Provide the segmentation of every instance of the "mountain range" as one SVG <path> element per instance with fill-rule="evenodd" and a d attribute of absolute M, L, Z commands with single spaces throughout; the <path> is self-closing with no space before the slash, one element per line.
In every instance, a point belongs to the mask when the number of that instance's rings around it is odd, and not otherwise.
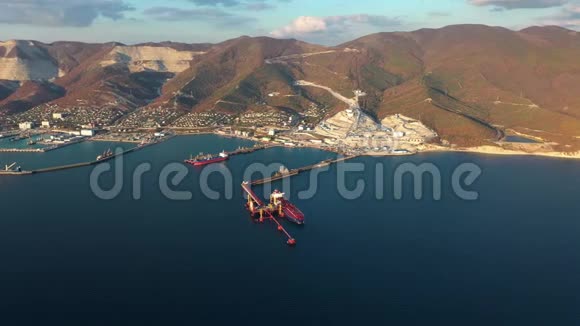
<path fill-rule="evenodd" d="M 116 43 L 94 44 L 74 42 L 45 43 L 21 40 L 0 42 L 0 118 L 14 116 L 38 107 L 55 107 L 72 110 L 80 106 L 94 110 L 113 108 L 125 114 L 138 110 L 166 109 L 181 113 L 209 111 L 232 115 L 254 111 L 272 110 L 300 113 L 315 105 L 329 107 L 329 115 L 348 107 L 324 89 L 297 85 L 294 81 L 303 80 L 325 86 L 348 98 L 354 97 L 354 90 L 363 90 L 367 95 L 360 98 L 361 108 L 377 119 L 398 113 L 418 119 L 438 133 L 441 141 L 463 146 L 491 143 L 509 132 L 532 136 L 550 143 L 561 151 L 580 150 L 580 33 L 558 27 L 532 27 L 518 31 L 481 25 L 455 25 L 437 29 L 373 34 L 333 47 L 265 37 L 242 37 L 217 44 L 151 43 L 131 45 Z"/>

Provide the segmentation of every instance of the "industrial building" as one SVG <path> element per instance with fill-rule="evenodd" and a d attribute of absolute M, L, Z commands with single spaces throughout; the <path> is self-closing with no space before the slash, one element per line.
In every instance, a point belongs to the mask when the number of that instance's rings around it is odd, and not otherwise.
<path fill-rule="evenodd" d="M 22 130 L 27 130 L 34 129 L 36 126 L 37 125 L 33 122 L 21 122 L 23 123 L 19 123 L 19 129 Z"/>

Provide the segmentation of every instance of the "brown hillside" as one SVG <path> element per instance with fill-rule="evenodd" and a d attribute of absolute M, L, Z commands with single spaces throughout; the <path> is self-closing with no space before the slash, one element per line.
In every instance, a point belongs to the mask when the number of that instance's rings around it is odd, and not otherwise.
<path fill-rule="evenodd" d="M 56 68 L 59 76 L 51 79 L 67 93 L 57 99 L 46 95 L 46 88 L 28 86 L 21 93 L 0 83 L 0 95 L 10 98 L 12 103 L 27 103 L 19 108 L 0 106 L 0 110 L 10 113 L 29 109 L 30 105 L 47 101 L 58 106 L 114 107 L 128 111 L 139 107 L 152 108 L 160 107 L 188 111 L 219 111 L 235 115 L 248 110 L 275 110 L 287 112 L 302 112 L 313 107 L 323 108 L 329 115 L 347 107 L 326 90 L 310 86 L 296 86 L 295 81 L 302 80 L 329 88 L 347 98 L 354 98 L 354 90 L 361 89 L 368 95 L 360 98 L 361 107 L 378 118 L 399 112 L 419 119 L 437 131 L 442 138 L 459 145 L 482 144 L 497 140 L 507 131 L 517 131 L 563 145 L 576 144 L 580 133 L 580 34 L 560 27 L 532 27 L 519 31 L 481 25 L 457 25 L 436 29 L 424 29 L 413 32 L 381 33 L 366 36 L 335 47 L 324 47 L 294 40 L 242 37 L 218 44 L 148 43 L 127 47 L 117 43 L 103 44 L 89 44 L 70 42 L 43 44 L 39 42 L 17 41 L 4 42 L 0 49 L 0 63 L 5 64 L 4 75 L 25 78 L 55 76 Z M 30 98 L 31 91 L 38 91 L 37 100 L 31 102 L 19 97 L 25 94 Z M 13 56 L 27 60 L 15 63 Z M 183 54 L 190 50 L 191 56 Z"/>
<path fill-rule="evenodd" d="M 22 112 L 41 104 L 61 97 L 65 95 L 65 89 L 59 86 L 49 82 L 31 81 L 26 81 L 12 94 L 0 102 L 0 106 L 6 114 L 13 114 Z"/>

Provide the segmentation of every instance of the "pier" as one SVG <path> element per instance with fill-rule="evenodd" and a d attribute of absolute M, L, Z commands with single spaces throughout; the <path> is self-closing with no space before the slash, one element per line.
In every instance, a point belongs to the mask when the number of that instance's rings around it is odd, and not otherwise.
<path fill-rule="evenodd" d="M 73 164 L 61 166 L 52 167 L 48 168 L 35 170 L 31 171 L 31 174 L 35 174 L 52 172 L 71 169 L 76 168 L 90 166 L 99 164 L 111 160 L 115 159 L 117 157 L 129 154 L 152 145 L 158 144 L 163 141 L 160 141 L 152 143 L 149 143 L 142 146 L 137 146 L 117 154 L 98 160 Z M 173 137 L 167 137 L 164 141 Z"/>
<path fill-rule="evenodd" d="M 0 148 L 0 153 L 42 153 L 46 152 L 46 149 L 42 148 L 21 148 L 23 149 L 15 148 Z"/>
<path fill-rule="evenodd" d="M 244 155 L 253 153 L 262 150 L 277 147 L 281 147 L 278 145 L 256 145 L 256 146 L 244 148 L 239 148 L 236 150 L 229 152 L 224 152 L 230 157 L 238 155 Z"/>
<path fill-rule="evenodd" d="M 170 139 L 174 137 L 173 135 L 165 137 L 161 140 L 155 142 L 149 143 L 129 149 L 120 153 L 98 160 L 77 163 L 66 165 L 52 167 L 40 169 L 24 171 L 16 171 L 8 170 L 4 171 L 0 170 L 0 176 L 20 176 L 37 174 L 53 172 L 65 170 L 96 165 L 116 158 L 117 157 L 129 154 L 153 145 L 155 145 Z"/>
<path fill-rule="evenodd" d="M 356 158 L 357 156 L 345 156 L 340 158 L 323 161 L 319 163 L 302 167 L 300 168 L 290 170 L 285 173 L 278 173 L 271 177 L 252 181 L 250 185 L 261 185 L 270 183 L 287 178 L 295 176 L 301 173 L 316 169 L 322 168 L 328 166 Z"/>
<path fill-rule="evenodd" d="M 0 153 L 43 153 L 59 149 L 86 141 L 87 140 L 83 138 L 78 140 L 56 144 L 53 144 L 49 146 L 38 148 L 0 148 Z"/>
<path fill-rule="evenodd" d="M 286 172 L 279 172 L 272 176 L 268 178 L 260 179 L 249 182 L 251 186 L 261 185 L 288 178 L 295 176 L 301 173 L 316 169 L 321 168 L 342 162 L 359 157 L 359 155 L 349 155 L 351 156 L 338 157 L 340 158 L 326 160 L 319 163 L 306 166 L 295 169 L 290 170 Z M 234 151 L 228 152 L 224 152 L 229 157 L 253 153 L 261 150 L 278 147 L 282 147 L 284 146 L 273 144 L 267 144 L 265 145 L 257 145 L 253 147 L 245 148 L 240 148 Z"/>
<path fill-rule="evenodd" d="M 22 171 L 0 170 L 0 176 L 10 176 L 29 175 L 34 173 L 31 171 Z"/>
<path fill-rule="evenodd" d="M 86 162 L 77 163 L 66 165 L 52 167 L 41 169 L 26 171 L 0 171 L 0 175 L 9 175 L 13 176 L 22 175 L 28 175 L 46 173 L 59 171 L 72 169 L 77 168 L 90 166 L 105 162 L 106 161 L 114 159 L 116 157 L 123 155 L 128 154 L 135 151 L 140 148 L 133 148 L 118 154 L 114 155 L 104 159 Z"/>
<path fill-rule="evenodd" d="M 272 202 L 267 206 L 255 193 L 251 188 L 251 184 L 247 182 L 242 183 L 242 188 L 247 196 L 246 209 L 251 213 L 251 217 L 262 223 L 267 219 L 273 222 L 277 225 L 277 230 L 283 233 L 287 238 L 287 244 L 290 246 L 296 246 L 296 241 L 275 217 L 275 215 L 281 218 L 285 216 L 282 204 L 276 207 Z"/>
<path fill-rule="evenodd" d="M 8 132 L 10 133 L 0 135 L 0 139 L 2 139 L 14 137 L 18 135 L 20 133 L 16 132 Z"/>
<path fill-rule="evenodd" d="M 256 145 L 252 147 L 240 147 L 236 150 L 228 152 L 224 151 L 218 154 L 210 154 L 206 155 L 203 153 L 201 153 L 194 158 L 192 154 L 190 159 L 184 160 L 184 163 L 199 167 L 211 164 L 222 162 L 227 160 L 232 156 L 248 154 L 253 153 L 257 151 L 269 148 L 278 147 L 278 145 Z"/>

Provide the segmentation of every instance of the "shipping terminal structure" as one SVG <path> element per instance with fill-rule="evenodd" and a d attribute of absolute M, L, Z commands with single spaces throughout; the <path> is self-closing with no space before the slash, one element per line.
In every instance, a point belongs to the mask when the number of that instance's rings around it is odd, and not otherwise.
<path fill-rule="evenodd" d="M 242 188 L 247 196 L 246 208 L 253 219 L 262 223 L 266 220 L 270 220 L 276 224 L 278 230 L 286 235 L 288 239 L 287 244 L 291 246 L 296 245 L 296 241 L 284 228 L 276 218 L 286 218 L 290 221 L 300 225 L 304 225 L 305 216 L 299 209 L 284 197 L 285 194 L 277 190 L 274 191 L 270 196 L 270 203 L 267 205 L 259 198 L 251 188 L 251 183 L 247 182 L 242 182 Z"/>

